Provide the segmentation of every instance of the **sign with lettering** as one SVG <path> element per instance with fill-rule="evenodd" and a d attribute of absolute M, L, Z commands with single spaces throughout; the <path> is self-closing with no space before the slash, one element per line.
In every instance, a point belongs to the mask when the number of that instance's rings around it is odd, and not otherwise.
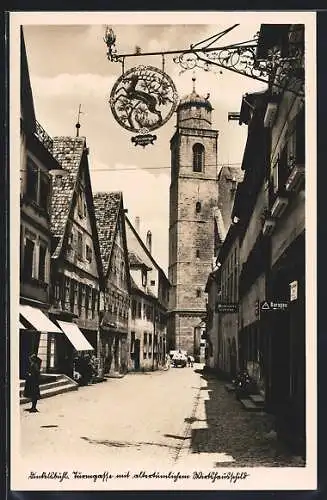
<path fill-rule="evenodd" d="M 261 303 L 261 311 L 274 311 L 278 310 L 279 311 L 283 311 L 287 310 L 288 306 L 288 303 L 286 302 L 269 301 L 265 301 Z"/>
<path fill-rule="evenodd" d="M 291 282 L 289 286 L 290 286 L 290 301 L 292 301 L 297 300 L 298 296 L 298 281 L 294 281 L 292 282 Z"/>
<path fill-rule="evenodd" d="M 140 145 L 144 147 L 149 144 L 153 144 L 157 137 L 158 136 L 150 134 L 146 134 L 144 135 L 137 135 L 132 137 L 131 140 L 134 144 L 135 146 Z"/>
<path fill-rule="evenodd" d="M 236 313 L 238 310 L 238 304 L 236 303 L 217 303 L 217 312 L 224 313 Z"/>

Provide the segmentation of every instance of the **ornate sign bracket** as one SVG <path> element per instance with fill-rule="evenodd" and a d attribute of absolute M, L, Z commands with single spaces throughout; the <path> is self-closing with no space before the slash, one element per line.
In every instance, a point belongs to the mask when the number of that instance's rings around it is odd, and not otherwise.
<path fill-rule="evenodd" d="M 138 46 L 135 53 L 125 54 L 118 54 L 115 44 L 116 36 L 111 28 L 107 28 L 104 40 L 107 46 L 107 56 L 110 62 L 123 62 L 127 58 L 154 55 L 162 56 L 169 54 L 173 56 L 173 61 L 180 66 L 182 72 L 199 68 L 205 71 L 213 71 L 221 74 L 224 69 L 267 84 L 272 84 L 274 92 L 278 93 L 282 90 L 304 97 L 304 48 L 299 27 L 295 25 L 289 37 L 287 51 L 280 47 L 275 47 L 268 50 L 264 58 L 259 59 L 257 54 L 258 46 L 258 34 L 251 40 L 223 46 L 215 46 L 217 41 L 237 26 L 237 24 L 207 39 L 192 45 L 190 49 L 143 53 Z"/>

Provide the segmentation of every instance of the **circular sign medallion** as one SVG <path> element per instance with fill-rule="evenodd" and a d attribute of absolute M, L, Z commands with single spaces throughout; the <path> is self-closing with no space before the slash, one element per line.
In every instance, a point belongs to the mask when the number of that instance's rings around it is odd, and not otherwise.
<path fill-rule="evenodd" d="M 113 115 L 118 123 L 127 130 L 143 134 L 156 129 L 165 124 L 170 118 L 177 107 L 178 101 L 178 96 L 175 85 L 170 77 L 165 73 L 159 69 L 151 66 L 138 66 L 127 71 L 117 80 L 112 89 L 109 101 Z"/>

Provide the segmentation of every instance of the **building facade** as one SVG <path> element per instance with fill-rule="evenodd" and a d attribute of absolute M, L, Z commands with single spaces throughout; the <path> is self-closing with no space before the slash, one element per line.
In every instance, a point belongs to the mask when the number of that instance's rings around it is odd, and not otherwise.
<path fill-rule="evenodd" d="M 129 341 L 130 353 L 129 369 L 134 371 L 141 370 L 155 370 L 164 366 L 167 349 L 167 331 L 168 307 L 170 284 L 164 272 L 152 256 L 151 232 L 147 233 L 146 244 L 142 240 L 138 232 L 127 218 L 127 241 L 128 247 L 132 289 L 130 319 L 130 337 Z"/>
<path fill-rule="evenodd" d="M 101 368 L 104 375 L 125 374 L 128 368 L 128 335 L 131 285 L 128 256 L 125 225 L 125 216 L 122 192 L 107 192 L 105 193 L 95 193 L 94 198 L 95 213 L 99 237 L 101 255 L 104 273 L 104 288 L 101 292 L 100 311 L 100 358 Z"/>
<path fill-rule="evenodd" d="M 169 221 L 169 279 L 172 285 L 169 307 L 169 348 L 182 349 L 198 357 L 203 329 L 201 325 L 206 313 L 206 300 L 204 289 L 208 274 L 212 268 L 212 260 L 214 256 L 214 210 L 218 205 L 217 168 L 217 149 L 218 131 L 213 129 L 211 121 L 212 107 L 208 99 L 197 95 L 194 85 L 192 93 L 181 100 L 177 109 L 177 127 L 170 144 L 171 152 L 170 214 Z"/>
<path fill-rule="evenodd" d="M 103 282 L 102 267 L 94 209 L 88 161 L 88 150 L 85 137 L 54 137 L 53 142 L 54 155 L 62 166 L 62 171 L 52 173 L 51 224 L 52 241 L 51 274 L 52 291 L 51 296 L 51 316 L 59 325 L 64 333 L 59 336 L 53 336 L 50 340 L 50 370 L 72 376 L 75 356 L 85 353 L 98 355 L 99 351 L 99 292 Z"/>
<path fill-rule="evenodd" d="M 263 25 L 260 32 L 258 54 L 259 58 L 266 59 L 268 50 L 273 49 L 281 52 L 291 58 L 292 64 L 288 72 L 274 77 L 270 83 L 265 125 L 270 134 L 271 141 L 268 183 L 268 207 L 264 230 L 270 239 L 271 249 L 270 267 L 266 287 L 266 297 L 272 301 L 288 304 L 286 310 L 266 310 L 260 319 L 265 323 L 270 355 L 267 361 L 267 407 L 276 415 L 278 432 L 301 452 L 305 453 L 305 425 L 306 419 L 305 400 L 306 360 L 305 345 L 306 341 L 305 286 L 305 165 L 306 161 L 305 146 L 305 99 L 299 92 L 304 90 L 304 25 L 291 25 L 277 26 Z M 278 86 L 281 77 L 288 89 Z"/>
<path fill-rule="evenodd" d="M 52 153 L 52 140 L 36 120 L 24 38 L 21 30 L 21 114 L 20 121 L 21 125 L 20 134 L 21 143 L 20 158 L 20 305 L 19 309 L 20 317 L 20 377 L 24 379 L 28 366 L 28 358 L 31 353 L 36 352 L 42 361 L 41 370 L 45 373 L 49 368 L 48 343 L 49 335 L 61 333 L 57 325 L 49 320 L 48 315 L 50 304 L 50 266 L 51 244 L 50 221 L 51 180 L 50 172 L 62 169 Z"/>

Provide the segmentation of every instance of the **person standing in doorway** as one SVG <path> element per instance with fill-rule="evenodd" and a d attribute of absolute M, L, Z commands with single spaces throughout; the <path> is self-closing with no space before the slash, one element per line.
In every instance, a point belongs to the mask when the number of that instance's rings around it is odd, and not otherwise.
<path fill-rule="evenodd" d="M 41 359 L 34 352 L 29 358 L 29 365 L 28 372 L 26 378 L 24 392 L 24 396 L 31 399 L 32 406 L 29 411 L 33 413 L 38 411 L 36 407 L 38 399 L 40 399 L 40 390 L 39 386 L 40 382 L 40 377 Z"/>

